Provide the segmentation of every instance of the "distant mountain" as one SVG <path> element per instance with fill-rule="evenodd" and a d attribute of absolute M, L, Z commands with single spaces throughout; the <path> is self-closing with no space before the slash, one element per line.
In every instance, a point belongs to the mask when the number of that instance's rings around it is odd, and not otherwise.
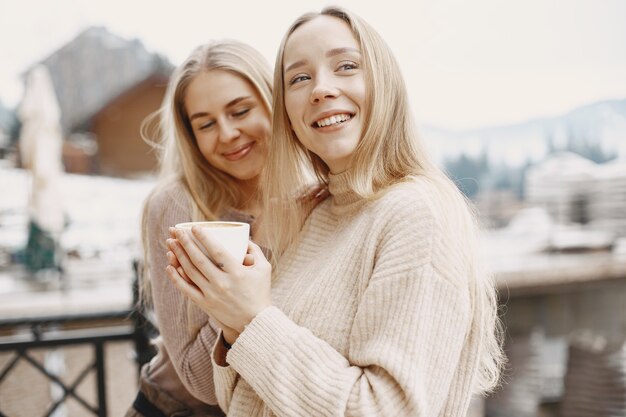
<path fill-rule="evenodd" d="M 464 154 L 474 158 L 485 153 L 490 164 L 519 167 L 528 162 L 536 162 L 542 159 L 552 150 L 565 149 L 569 146 L 594 146 L 606 154 L 615 154 L 622 158 L 626 158 L 626 99 L 603 101 L 577 108 L 559 117 L 536 119 L 517 124 L 480 128 L 464 131 L 451 131 L 433 127 L 422 127 L 422 135 L 433 156 L 440 161 L 454 159 Z"/>

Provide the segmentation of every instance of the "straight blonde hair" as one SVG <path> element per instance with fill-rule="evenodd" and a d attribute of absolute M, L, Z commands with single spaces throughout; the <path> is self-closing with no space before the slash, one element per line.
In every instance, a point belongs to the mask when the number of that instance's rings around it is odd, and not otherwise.
<path fill-rule="evenodd" d="M 161 108 L 146 118 L 142 124 L 141 131 L 143 139 L 154 147 L 157 153 L 160 168 L 159 173 L 159 182 L 144 203 L 142 217 L 142 228 L 141 232 L 144 254 L 141 291 L 142 299 L 147 306 L 151 304 L 151 288 L 147 265 L 149 254 L 147 229 L 148 213 L 152 198 L 164 188 L 175 182 L 181 182 L 191 197 L 189 202 L 192 214 L 191 221 L 214 220 L 227 208 L 236 207 L 247 199 L 234 178 L 214 167 L 206 161 L 199 148 L 184 105 L 187 89 L 192 80 L 200 74 L 215 70 L 228 71 L 250 83 L 258 93 L 267 111 L 271 114 L 272 87 L 271 70 L 268 64 L 259 52 L 250 46 L 235 40 L 219 40 L 197 47 L 181 65 L 171 75 Z"/>
<path fill-rule="evenodd" d="M 368 87 L 362 137 L 353 154 L 347 174 L 350 188 L 365 201 L 380 198 L 393 185 L 420 177 L 430 182 L 438 194 L 439 209 L 451 220 L 447 226 L 464 239 L 465 245 L 460 245 L 466 262 L 469 266 L 473 308 L 476 312 L 483 348 L 480 359 L 477 392 L 487 393 L 496 386 L 504 359 L 501 347 L 502 327 L 497 315 L 497 296 L 492 276 L 484 271 L 478 253 L 476 218 L 468 201 L 449 178 L 429 158 L 416 130 L 410 108 L 405 85 L 398 65 L 389 47 L 372 27 L 353 13 L 338 7 L 327 7 L 319 13 L 305 13 L 291 25 L 281 43 L 274 68 L 273 133 L 269 143 L 269 160 L 263 175 L 264 193 L 264 208 L 269 244 L 276 262 L 287 247 L 297 242 L 299 233 L 308 212 L 293 197 L 313 175 L 320 183 L 328 184 L 329 168 L 321 159 L 302 145 L 292 129 L 285 106 L 284 51 L 290 35 L 302 25 L 319 16 L 331 16 L 346 22 L 360 46 L 366 83 Z"/>

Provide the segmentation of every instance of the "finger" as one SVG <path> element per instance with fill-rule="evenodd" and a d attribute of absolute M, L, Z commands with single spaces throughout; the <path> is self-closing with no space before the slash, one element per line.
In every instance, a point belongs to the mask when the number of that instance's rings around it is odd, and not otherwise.
<path fill-rule="evenodd" d="M 171 266 L 166 266 L 166 274 L 170 280 L 181 293 L 192 301 L 197 304 L 203 300 L 203 294 L 200 288 L 196 286 L 189 283 L 181 277 L 177 270 Z"/>
<path fill-rule="evenodd" d="M 180 267 L 180 264 L 174 253 L 172 251 L 168 251 L 166 254 L 169 264 L 176 268 Z"/>
<path fill-rule="evenodd" d="M 327 198 L 330 195 L 330 191 L 326 187 L 322 187 L 315 195 L 313 198 L 314 200 L 318 202 L 323 200 Z"/>
<path fill-rule="evenodd" d="M 187 252 L 178 240 L 168 239 L 168 244 L 171 250 L 179 261 L 180 265 L 189 279 L 205 293 L 210 292 L 210 277 L 212 276 L 209 272 L 208 274 L 203 270 L 199 270 L 190 258 Z M 207 263 L 215 269 L 218 269 L 207 259 Z"/>
<path fill-rule="evenodd" d="M 254 263 L 257 263 L 263 260 L 263 261 L 268 262 L 266 257 L 261 248 L 255 243 L 251 241 L 249 241 L 248 248 L 248 254 L 245 256 L 252 255 L 254 259 Z"/>
<path fill-rule="evenodd" d="M 176 237 L 175 233 L 176 229 L 175 227 L 169 227 L 168 232 L 169 230 L 169 234 L 171 238 L 176 238 Z"/>
<path fill-rule="evenodd" d="M 322 188 L 322 186 L 318 184 L 312 186 L 303 192 L 298 199 L 299 203 L 304 203 L 310 201 L 315 198 L 315 196 L 319 193 Z"/>
<path fill-rule="evenodd" d="M 185 272 L 182 268 L 183 267 L 177 267 L 176 269 L 180 276 L 186 281 L 192 285 L 197 286 Z"/>
<path fill-rule="evenodd" d="M 227 252 L 223 246 L 204 229 L 200 227 L 194 226 L 191 230 L 194 237 L 197 239 L 207 252 L 209 257 L 218 268 L 223 271 L 228 271 L 239 265 L 239 264 L 231 254 Z M 199 260 L 206 259 L 206 256 L 198 248 Z M 195 261 L 194 257 L 190 252 L 191 261 Z M 188 238 L 190 242 L 192 239 Z"/>

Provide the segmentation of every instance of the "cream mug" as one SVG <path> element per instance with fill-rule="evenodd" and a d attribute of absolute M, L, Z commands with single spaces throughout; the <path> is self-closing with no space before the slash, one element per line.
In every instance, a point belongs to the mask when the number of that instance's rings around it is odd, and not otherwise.
<path fill-rule="evenodd" d="M 182 231 L 190 236 L 205 255 L 209 256 L 204 247 L 196 238 L 191 231 L 192 226 L 198 226 L 202 228 L 202 233 L 207 233 L 222 245 L 226 251 L 235 258 L 237 262 L 242 263 L 247 252 L 249 237 L 249 224 L 241 222 L 215 221 L 204 221 L 200 222 L 189 222 L 176 224 L 175 228 Z"/>

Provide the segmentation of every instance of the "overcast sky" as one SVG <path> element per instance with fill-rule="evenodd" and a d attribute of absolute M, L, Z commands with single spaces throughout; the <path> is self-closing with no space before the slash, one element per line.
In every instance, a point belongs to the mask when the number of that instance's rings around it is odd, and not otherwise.
<path fill-rule="evenodd" d="M 557 115 L 581 105 L 605 99 L 626 97 L 626 0 L 614 0 L 342 0 L 333 2 L 317 0 L 244 0 L 201 1 L 181 0 L 166 2 L 139 0 L 0 0 L 0 100 L 11 108 L 19 102 L 22 90 L 19 74 L 33 63 L 44 58 L 84 29 L 93 25 L 103 25 L 115 34 L 129 39 L 139 38 L 149 50 L 165 55 L 175 64 L 179 64 L 193 47 L 210 39 L 235 38 L 257 47 L 273 65 L 277 47 L 288 25 L 303 12 L 320 9 L 327 4 L 342 5 L 362 16 L 381 33 L 396 55 L 406 79 L 413 108 L 420 123 L 459 129 L 523 121 L 537 117 Z"/>

